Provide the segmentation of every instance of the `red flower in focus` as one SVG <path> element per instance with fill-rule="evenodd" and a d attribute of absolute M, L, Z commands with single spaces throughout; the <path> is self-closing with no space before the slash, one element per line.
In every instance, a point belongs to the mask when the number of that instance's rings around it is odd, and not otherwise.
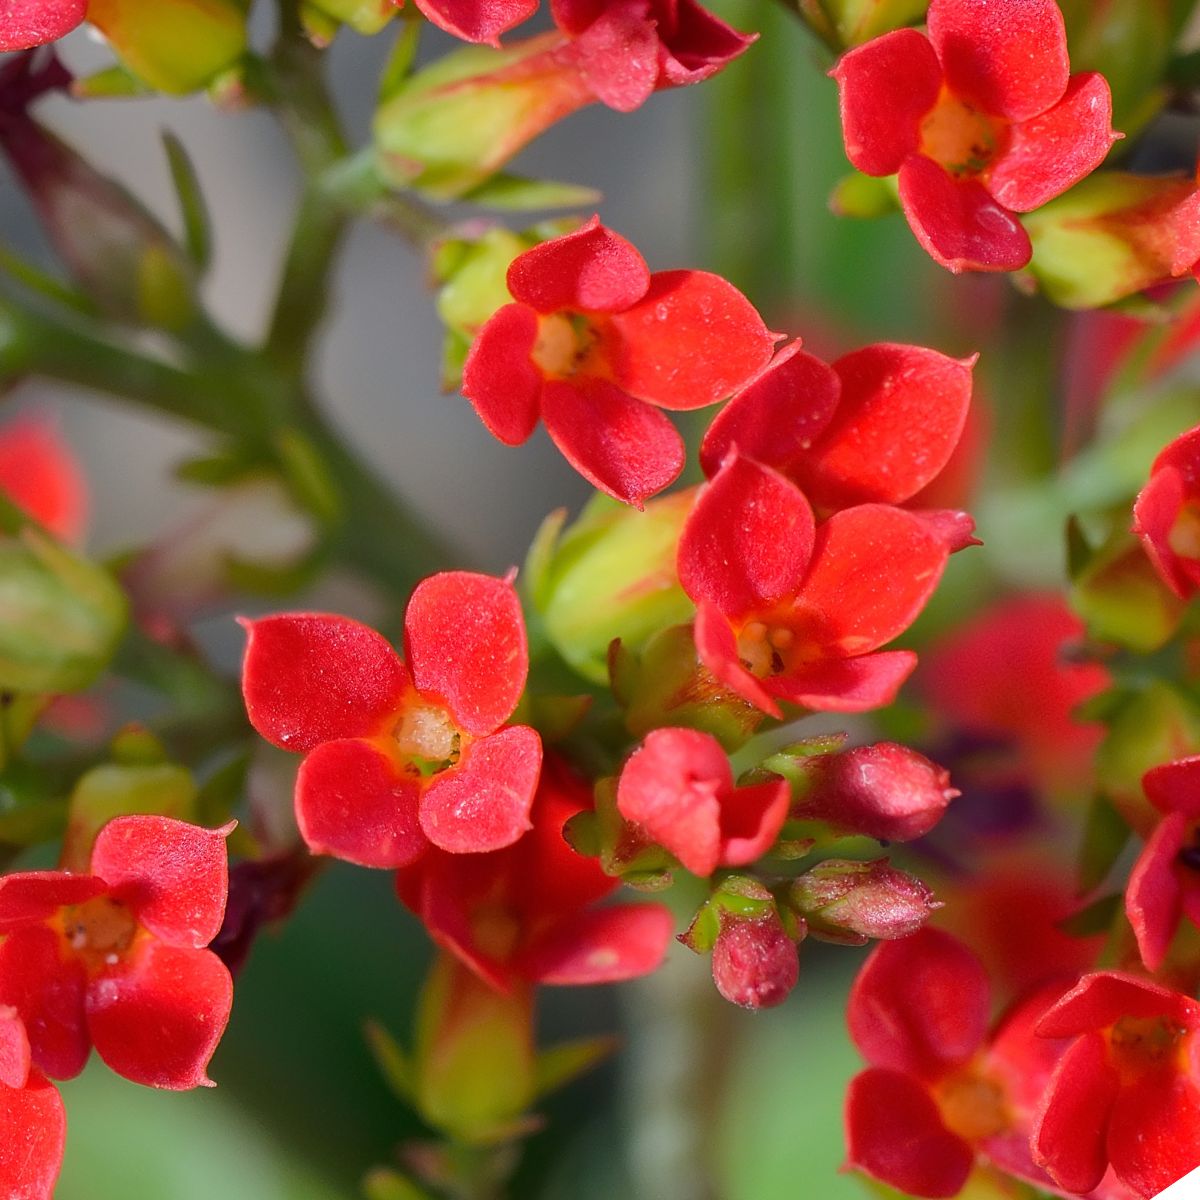
<path fill-rule="evenodd" d="M 777 699 L 821 711 L 864 711 L 890 702 L 917 662 L 915 654 L 903 651 L 875 653 L 911 625 L 936 587 L 949 553 L 946 541 L 919 516 L 889 505 L 865 504 L 841 510 L 816 527 L 809 502 L 795 486 L 773 470 L 734 455 L 701 494 L 681 534 L 678 557 L 680 583 L 696 604 L 695 641 L 700 657 L 717 678 L 763 711 L 780 716 Z"/>
<path fill-rule="evenodd" d="M 220 930 L 226 904 L 228 881 L 224 840 L 232 826 L 212 831 L 166 817 L 135 815 L 110 820 L 96 838 L 87 875 L 53 871 L 13 873 L 0 880 L 0 1003 L 17 1009 L 28 1033 L 33 1064 L 53 1078 L 70 1078 L 81 1072 L 92 1046 L 115 1072 L 139 1084 L 177 1090 L 212 1084 L 204 1072 L 229 1019 L 233 985 L 227 968 L 206 947 Z"/>
<path fill-rule="evenodd" d="M 686 869 L 699 876 L 710 876 L 718 866 L 740 866 L 756 861 L 772 847 L 788 814 L 790 787 L 784 779 L 745 787 L 735 787 L 731 765 L 719 742 L 710 734 L 682 728 L 652 730 L 624 766 L 617 788 L 617 806 L 623 817 L 640 827 L 647 837 L 673 854 Z"/>
<path fill-rule="evenodd" d="M 75 543 L 82 536 L 87 504 L 83 473 L 77 461 L 49 422 L 29 417 L 19 417 L 0 430 L 0 490 L 15 504 L 62 540 Z"/>
<path fill-rule="evenodd" d="M 900 504 L 915 496 L 945 468 L 962 434 L 970 405 L 974 358 L 959 361 L 921 347 L 892 344 L 872 345 L 841 357 L 831 365 L 802 350 L 797 340 L 778 353 L 769 366 L 727 405 L 711 424 L 701 446 L 700 461 L 707 476 L 713 477 L 732 449 L 783 473 L 799 485 L 815 508 L 828 511 L 868 502 Z"/>
<path fill-rule="evenodd" d="M 1197 1080 L 1200 1020 L 1200 1003 L 1144 979 L 1116 972 L 1098 972 L 1085 977 L 1042 1016 L 1035 1029 L 1043 1038 L 1073 1038 L 1051 1079 L 1030 1141 L 1034 1157 L 1065 1190 L 1082 1194 L 1098 1186 L 1110 1164 L 1118 1179 L 1147 1200 L 1200 1164 L 1200 1087 Z"/>
<path fill-rule="evenodd" d="M 493 987 L 506 991 L 524 983 L 575 985 L 615 982 L 643 975 L 658 967 L 670 942 L 673 924 L 670 911 L 658 903 L 594 907 L 619 884 L 604 873 L 596 860 L 577 854 L 563 839 L 563 827 L 570 818 L 591 806 L 590 788 L 557 757 L 548 755 L 531 815 L 532 829 L 513 846 L 487 854 L 462 856 L 430 848 L 415 865 L 399 870 L 396 883 L 401 901 L 421 918 L 431 936 Z"/>
<path fill-rule="evenodd" d="M 1142 960 L 1150 971 L 1159 970 L 1178 924 L 1184 916 L 1200 927 L 1200 757 L 1191 757 L 1153 768 L 1142 777 L 1145 794 L 1164 816 L 1148 839 L 1131 873 L 1126 892 L 1126 911 L 1135 934 Z"/>
<path fill-rule="evenodd" d="M 66 1124 L 62 1101 L 55 1087 L 32 1067 L 30 1047 L 25 1029 L 15 1009 L 0 1007 L 0 1194 L 22 1200 L 51 1200 L 61 1164 L 65 1140 Z"/>
<path fill-rule="evenodd" d="M 506 280 L 515 302 L 500 308 L 482 328 L 465 362 L 462 388 L 489 430 L 508 446 L 524 443 L 541 419 L 566 459 L 590 482 L 620 500 L 638 505 L 674 481 L 685 462 L 682 438 L 661 409 L 690 410 L 724 399 L 768 362 L 775 339 L 744 296 L 720 277 L 701 271 L 650 272 L 638 250 L 593 218 L 581 229 L 531 249 L 513 260 Z"/>
<path fill-rule="evenodd" d="M 889 33 L 847 53 L 832 72 L 840 87 L 842 124 L 847 156 L 857 169 L 871 176 L 898 175 L 900 202 L 914 234 L 933 259 L 952 270 L 1016 270 L 1028 263 L 1032 253 L 1030 239 L 1015 214 L 1034 210 L 1074 185 L 1102 162 L 1116 137 L 1111 128 L 1111 95 L 1105 77 L 1093 72 L 1070 75 L 1064 22 L 1055 0 L 932 0 L 928 12 L 928 36 L 909 28 Z"/>
<path fill-rule="evenodd" d="M 28 49 L 56 40 L 64 36 L 83 22 L 86 16 L 87 0 L 6 0 L 0 13 L 0 53 Z"/>
<path fill-rule="evenodd" d="M 1133 508 L 1135 533 L 1140 537 L 1147 554 L 1164 583 L 1180 598 L 1189 599 L 1200 587 L 1200 426 L 1181 435 L 1162 450 L 1153 463 L 1148 481 L 1137 497 Z"/>
<path fill-rule="evenodd" d="M 245 623 L 249 633 L 243 672 L 243 690 L 250 721 L 265 738 L 281 748 L 306 754 L 297 779 L 295 802 L 299 829 L 310 849 L 365 866 L 392 868 L 412 864 L 431 843 L 453 853 L 474 853 L 506 847 L 525 833 L 541 763 L 541 741 L 533 728 L 505 725 L 521 696 L 529 664 L 520 602 L 511 581 L 468 572 L 445 572 L 426 579 L 414 590 L 405 615 L 404 661 L 377 632 L 349 618 L 325 614 L 279 615 Z"/>

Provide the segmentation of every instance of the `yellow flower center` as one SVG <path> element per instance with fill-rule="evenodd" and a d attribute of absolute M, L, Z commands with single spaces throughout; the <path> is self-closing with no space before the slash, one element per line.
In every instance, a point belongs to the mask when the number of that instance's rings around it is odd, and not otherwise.
<path fill-rule="evenodd" d="M 999 151 L 1007 135 L 1006 123 L 981 113 L 944 88 L 936 104 L 923 120 L 921 126 L 921 152 L 933 159 L 955 175 L 975 175 L 983 172 Z"/>
<path fill-rule="evenodd" d="M 60 935 L 72 955 L 81 960 L 89 973 L 95 973 L 107 966 L 115 965 L 131 945 L 138 931 L 137 923 L 127 906 L 107 896 L 100 896 L 76 906 L 71 906 L 62 910 L 57 920 Z"/>
<path fill-rule="evenodd" d="M 539 317 L 538 336 L 532 352 L 532 359 L 546 377 L 564 379 L 575 375 L 589 358 L 596 343 L 596 337 L 592 319 L 562 313 L 555 313 Z"/>
<path fill-rule="evenodd" d="M 433 774 L 457 763 L 461 754 L 462 736 L 446 710 L 440 707 L 418 702 L 406 706 L 392 734 L 396 746 L 407 765 L 421 775 Z"/>
<path fill-rule="evenodd" d="M 971 1143 L 1000 1134 L 1010 1127 L 1011 1120 L 1003 1090 L 998 1083 L 977 1067 L 970 1067 L 943 1080 L 934 1090 L 941 1115 L 946 1128 Z"/>
<path fill-rule="evenodd" d="M 1200 559 L 1200 505 L 1194 502 L 1188 502 L 1182 508 L 1171 528 L 1167 539 L 1170 547 L 1176 554 L 1183 558 Z"/>

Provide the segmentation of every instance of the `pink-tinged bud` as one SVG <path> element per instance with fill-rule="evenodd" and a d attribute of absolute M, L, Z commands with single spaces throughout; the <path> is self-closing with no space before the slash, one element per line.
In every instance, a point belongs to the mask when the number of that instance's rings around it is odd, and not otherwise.
<path fill-rule="evenodd" d="M 860 945 L 871 939 L 891 940 L 908 936 L 921 928 L 939 905 L 929 888 L 907 873 L 890 866 L 887 859 L 866 862 L 830 859 L 795 879 L 788 890 L 788 902 L 805 920 L 809 932 L 819 939 Z"/>
<path fill-rule="evenodd" d="M 909 841 L 927 834 L 940 820 L 949 802 L 960 793 L 949 785 L 949 772 L 914 750 L 895 743 L 883 742 L 809 760 L 799 785 L 800 797 L 791 814 L 799 819 L 820 820 L 845 833 L 865 835 L 883 841 Z"/>
<path fill-rule="evenodd" d="M 727 1001 L 749 1009 L 773 1007 L 782 1003 L 798 982 L 799 963 L 797 946 L 787 935 L 777 912 L 773 908 L 758 917 L 742 917 L 727 911 L 720 913 L 720 928 L 712 953 L 712 975 L 718 991 Z"/>

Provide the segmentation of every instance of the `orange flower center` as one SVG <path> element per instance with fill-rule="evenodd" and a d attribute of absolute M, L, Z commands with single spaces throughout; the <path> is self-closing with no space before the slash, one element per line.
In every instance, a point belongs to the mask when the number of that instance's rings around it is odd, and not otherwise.
<path fill-rule="evenodd" d="M 934 1088 L 934 1095 L 946 1128 L 971 1143 L 1002 1133 L 1010 1127 L 1012 1123 L 1004 1092 L 1000 1085 L 977 1066 L 969 1066 L 945 1079 Z"/>
<path fill-rule="evenodd" d="M 115 965 L 131 945 L 138 931 L 137 922 L 126 905 L 107 896 L 99 896 L 76 906 L 64 908 L 57 919 L 60 936 L 71 954 L 82 961 L 89 974 L 93 974 L 108 966 Z"/>
<path fill-rule="evenodd" d="M 566 379 L 574 376 L 587 364 L 597 343 L 597 336 L 591 319 L 572 314 L 555 313 L 539 317 L 538 335 L 532 353 L 532 359 L 546 378 Z"/>
<path fill-rule="evenodd" d="M 750 621 L 742 628 L 737 637 L 739 659 L 744 667 L 757 677 L 764 678 L 780 674 L 786 670 L 796 644 L 795 633 L 790 628 L 772 625 L 762 621 Z"/>
<path fill-rule="evenodd" d="M 978 111 L 944 88 L 937 102 L 921 123 L 921 152 L 934 160 L 955 175 L 972 176 L 983 172 L 999 152 L 1007 136 L 1007 123 Z"/>
<path fill-rule="evenodd" d="M 1167 540 L 1171 550 L 1183 558 L 1200 559 L 1200 505 L 1192 500 L 1183 505 L 1171 528 Z"/>
<path fill-rule="evenodd" d="M 399 721 L 392 733 L 393 740 L 407 766 L 420 775 L 431 775 L 456 764 L 460 758 L 462 746 L 462 735 L 445 709 L 422 701 L 415 701 L 406 705 Z"/>
<path fill-rule="evenodd" d="M 1124 1078 L 1139 1077 L 1149 1071 L 1174 1065 L 1184 1072 L 1188 1071 L 1185 1038 L 1189 1030 L 1163 1017 L 1151 1017 L 1147 1018 L 1123 1017 L 1108 1032 L 1108 1039 L 1114 1063 Z"/>

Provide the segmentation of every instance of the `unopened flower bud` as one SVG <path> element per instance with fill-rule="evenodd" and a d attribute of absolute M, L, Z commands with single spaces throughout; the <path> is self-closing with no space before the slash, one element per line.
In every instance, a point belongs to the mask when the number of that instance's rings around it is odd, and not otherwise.
<path fill-rule="evenodd" d="M 848 48 L 915 22 L 924 15 L 929 0 L 798 0 L 796 7 L 799 15 L 821 39 L 833 46 Z"/>
<path fill-rule="evenodd" d="M 931 891 L 921 882 L 905 872 L 890 866 L 887 859 L 866 862 L 830 859 L 795 879 L 788 890 L 788 903 L 805 919 L 809 932 L 821 939 L 850 944 L 863 944 L 869 939 L 889 940 L 907 936 L 923 926 L 938 905 Z"/>
<path fill-rule="evenodd" d="M 797 946 L 787 935 L 777 912 L 773 907 L 761 916 L 744 917 L 725 911 L 721 914 L 719 931 L 712 952 L 712 975 L 718 991 L 727 1000 L 742 1007 L 757 1009 L 777 1006 L 785 1000 L 798 981 L 799 963 Z"/>

